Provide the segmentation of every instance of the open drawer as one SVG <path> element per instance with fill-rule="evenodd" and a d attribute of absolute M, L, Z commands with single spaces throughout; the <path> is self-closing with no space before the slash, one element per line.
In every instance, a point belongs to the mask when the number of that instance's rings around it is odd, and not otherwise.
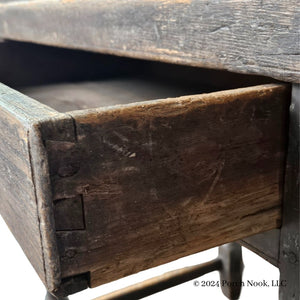
<path fill-rule="evenodd" d="M 283 175 L 286 143 L 286 118 L 290 95 L 289 87 L 282 84 L 268 84 L 236 89 L 189 95 L 185 88 L 180 97 L 181 87 L 147 80 L 122 78 L 86 83 L 59 84 L 22 88 L 22 93 L 0 84 L 0 191 L 0 212 L 49 291 L 58 294 L 69 294 L 89 286 L 93 287 L 184 256 L 280 226 Z"/>

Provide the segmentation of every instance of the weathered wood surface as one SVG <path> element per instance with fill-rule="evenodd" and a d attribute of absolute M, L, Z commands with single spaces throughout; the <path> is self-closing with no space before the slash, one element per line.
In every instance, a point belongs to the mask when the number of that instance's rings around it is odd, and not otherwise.
<path fill-rule="evenodd" d="M 263 78 L 259 76 L 244 76 L 223 71 L 207 70 L 202 69 L 157 63 L 148 62 L 144 64 L 140 64 L 133 74 L 103 80 L 76 82 L 51 84 L 25 87 L 21 87 L 20 91 L 60 112 L 67 112 L 73 110 L 78 110 L 139 102 L 147 100 L 159 99 L 211 92 L 268 83 L 275 83 L 271 78 Z"/>
<path fill-rule="evenodd" d="M 92 287 L 177 258 L 280 226 L 287 104 L 289 100 L 289 88 L 283 85 L 267 85 L 213 93 L 72 112 L 61 114 L 21 94 L 1 85 L 0 107 L 1 137 L 1 150 L 0 205 L 1 213 L 49 290 L 65 295 L 86 287 L 88 276 Z"/>
<path fill-rule="evenodd" d="M 199 251 L 279 227 L 281 220 L 281 207 L 287 107 L 289 100 L 289 89 L 282 85 L 264 85 L 250 88 L 145 102 L 69 113 L 75 121 L 76 142 L 46 142 L 49 159 L 54 201 L 82 196 L 85 230 L 70 229 L 57 232 L 58 243 L 63 277 L 89 272 L 92 287 Z"/>
<path fill-rule="evenodd" d="M 0 42 L 0 82 L 21 91 L 26 87 L 31 87 L 35 90 L 39 90 L 38 86 L 47 85 L 51 85 L 53 89 L 53 93 L 51 97 L 58 95 L 63 90 L 59 84 L 66 84 L 64 88 L 66 94 L 73 98 L 69 93 L 71 88 L 75 87 L 68 84 L 76 84 L 77 90 L 84 86 L 88 82 L 98 82 L 102 81 L 102 88 L 107 91 L 106 80 L 108 84 L 114 80 L 137 78 L 148 82 L 148 84 L 154 81 L 162 85 L 169 85 L 171 94 L 167 96 L 174 96 L 174 90 L 183 89 L 183 95 L 187 93 L 192 94 L 212 91 L 245 87 L 270 83 L 276 83 L 276 80 L 267 77 L 234 73 L 222 70 L 206 69 L 182 65 L 172 64 L 168 64 L 156 61 L 141 60 L 73 49 L 60 48 L 30 43 L 11 41 Z M 72 101 L 65 97 L 60 100 L 70 102 Z M 130 89 L 134 88 L 138 88 L 138 86 L 130 85 Z M 140 95 L 142 99 L 144 95 Z M 109 102 L 113 102 L 112 98 Z"/>
<path fill-rule="evenodd" d="M 51 291 L 55 290 L 60 282 L 60 269 L 58 253 L 55 238 L 55 231 L 52 213 L 52 200 L 46 154 L 39 133 L 39 123 L 46 120 L 48 122 L 57 117 L 57 112 L 1 84 L 0 85 L 0 203 L 0 211 L 2 216 L 45 285 Z M 45 137 L 50 137 L 45 129 Z"/>
<path fill-rule="evenodd" d="M 299 157 L 300 143 L 300 85 L 293 85 L 292 92 L 292 99 L 290 108 L 289 127 L 289 138 L 288 151 L 286 163 L 285 182 L 284 187 L 282 227 L 280 237 L 280 258 L 279 262 L 280 278 L 282 285 L 279 290 L 279 300 L 291 299 L 295 299 L 299 298 L 300 292 L 299 278 L 300 274 L 299 260 L 300 252 L 299 232 L 300 228 L 300 212 L 299 207 L 300 197 L 299 179 L 300 175 L 299 171 L 300 155 Z"/>
<path fill-rule="evenodd" d="M 298 0 L 269 1 L 225 1 L 181 0 L 177 1 L 159 0 L 149 0 L 145 1 L 137 0 L 109 0 L 103 1 L 93 0 L 55 1 L 44 1 L 13 2 L 0 4 L 0 35 L 4 38 L 33 42 L 50 45 L 82 49 L 133 57 L 164 61 L 210 68 L 223 69 L 241 73 L 250 73 L 270 76 L 284 81 L 299 82 L 299 35 L 300 29 Z"/>
<path fill-rule="evenodd" d="M 280 229 L 273 229 L 273 230 L 255 235 L 244 239 L 240 242 L 241 245 L 246 247 L 260 256 L 272 264 L 277 267 L 279 266 L 279 258 L 280 236 Z"/>
<path fill-rule="evenodd" d="M 107 106 L 137 102 L 148 100 L 179 96 L 189 94 L 195 87 L 186 88 L 183 84 L 177 86 L 163 82 L 157 82 L 145 79 L 131 78 L 118 78 L 111 80 L 97 81 L 89 82 L 56 84 L 41 86 L 24 88 L 20 90 L 27 95 L 61 112 L 67 112 L 73 110 L 80 110 L 90 108 L 97 108 Z M 209 89 L 199 86 L 197 86 L 197 92 L 200 93 Z"/>
<path fill-rule="evenodd" d="M 45 283 L 45 277 L 43 263 L 43 256 L 39 228 L 39 223 L 31 168 L 30 155 L 28 147 L 28 129 L 13 115 L 1 107 L 0 114 L 0 124 L 1 128 L 0 133 L 0 210 L 3 217 L 8 225 L 34 267 L 41 278 Z M 1 86 L 1 94 L 4 92 Z M 3 99 L 0 95 L 0 102 Z"/>

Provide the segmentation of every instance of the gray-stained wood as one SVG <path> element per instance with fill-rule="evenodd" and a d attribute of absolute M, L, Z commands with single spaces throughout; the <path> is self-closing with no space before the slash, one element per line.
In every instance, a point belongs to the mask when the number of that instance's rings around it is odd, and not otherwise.
<path fill-rule="evenodd" d="M 50 291 L 54 290 L 60 282 L 60 268 L 57 247 L 55 240 L 55 225 L 51 218 L 52 202 L 46 156 L 42 149 L 42 140 L 38 130 L 39 122 L 46 120 L 50 120 L 59 114 L 55 111 L 20 93 L 0 84 L 0 192 L 0 211 L 2 216 L 40 277 Z"/>
<path fill-rule="evenodd" d="M 92 287 L 150 268 L 199 251 L 280 227 L 284 163 L 286 146 L 287 116 L 290 94 L 289 85 L 269 84 L 211 93 L 109 106 L 108 98 L 113 98 L 111 104 L 131 102 L 131 97 L 140 93 L 141 87 L 130 88 L 130 93 L 118 97 L 118 89 L 101 99 L 93 96 L 92 107 L 98 101 L 108 106 L 61 113 L 1 84 L 0 103 L 0 124 L 3 129 L 0 133 L 1 174 L 0 179 L 0 205 L 1 213 L 49 290 L 61 294 L 74 292 L 72 285 L 80 289 L 86 288 L 87 279 Z M 65 103 L 61 106 L 51 98 L 51 93 L 46 89 L 49 100 L 42 96 L 44 103 L 65 111 Z M 29 94 L 41 95 L 41 89 L 26 89 Z M 87 100 L 77 105 L 87 105 Z"/>
<path fill-rule="evenodd" d="M 238 241 L 280 268 L 281 278 L 290 284 L 280 289 L 280 299 L 293 298 L 298 294 L 299 268 L 299 185 L 297 181 L 299 153 L 299 93 L 300 71 L 299 47 L 300 31 L 300 8 L 297 0 L 267 1 L 161 0 L 76 0 L 52 1 L 0 0 L 0 81 L 14 88 L 0 83 L 0 213 L 48 290 L 53 295 L 63 297 L 89 287 L 93 287 L 226 243 Z"/>
<path fill-rule="evenodd" d="M 236 72 L 243 73 L 264 75 L 288 82 L 299 82 L 299 75 L 300 66 L 299 53 L 300 15 L 298 0 L 266 1 L 255 0 L 247 1 L 161 0 L 88 0 L 54 1 L 40 0 L 42 1 L 11 1 L 0 4 L 0 37 L 11 39 L 38 43 L 62 47 L 67 47 L 140 58 L 218 69 L 224 69 Z"/>

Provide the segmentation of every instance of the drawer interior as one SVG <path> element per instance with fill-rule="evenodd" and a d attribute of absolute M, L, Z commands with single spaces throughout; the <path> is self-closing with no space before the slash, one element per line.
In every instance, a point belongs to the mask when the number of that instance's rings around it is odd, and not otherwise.
<path fill-rule="evenodd" d="M 6 41 L 0 44 L 0 82 L 8 85 L 60 112 L 85 109 L 159 99 L 212 92 L 224 90 L 277 82 L 276 80 L 266 77 L 245 75 L 222 71 L 203 69 L 152 61 L 139 60 L 93 53 L 75 50 L 55 48 L 19 42 Z"/>
<path fill-rule="evenodd" d="M 68 112 L 68 111 L 102 107 L 114 105 L 125 104 L 149 100 L 160 99 L 185 95 L 202 93 L 211 90 L 204 87 L 188 87 L 181 85 L 156 80 L 136 77 L 124 77 L 95 81 L 55 84 L 23 88 L 20 89 L 21 92 L 55 109 L 60 112 Z"/>

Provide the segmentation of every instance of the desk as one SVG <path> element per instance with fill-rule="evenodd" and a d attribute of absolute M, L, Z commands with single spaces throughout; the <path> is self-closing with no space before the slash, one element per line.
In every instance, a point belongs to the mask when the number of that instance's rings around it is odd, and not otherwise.
<path fill-rule="evenodd" d="M 185 225 L 196 226 L 194 234 L 189 235 L 191 226 L 184 230 L 182 243 L 179 235 L 175 234 L 176 247 L 171 243 L 152 261 L 154 254 L 141 251 L 148 261 L 133 263 L 130 273 L 201 250 L 239 239 L 247 246 L 280 268 L 284 278 L 290 278 L 290 287 L 281 289 L 282 299 L 289 299 L 293 293 L 297 293 L 297 275 L 299 246 L 298 241 L 299 208 L 297 175 L 299 110 L 298 105 L 299 62 L 298 53 L 299 27 L 297 5 L 292 1 L 270 2 L 228 2 L 221 4 L 214 1 L 52 1 L 8 1 L 0 5 L 0 34 L 2 38 L 117 55 L 213 69 L 268 76 L 273 84 L 242 90 L 219 92 L 210 96 L 177 97 L 185 94 L 175 94 L 173 100 L 143 103 L 114 110 L 97 110 L 80 113 L 62 114 L 60 108 L 43 106 L 3 86 L 1 98 L 4 146 L 7 163 L 6 167 L 11 167 L 21 190 L 27 190 L 27 200 L 19 203 L 20 196 L 13 192 L 10 198 L 14 207 L 19 207 L 21 218 L 32 230 L 29 238 L 36 252 L 30 251 L 22 240 L 26 234 L 11 221 L 13 213 L 7 208 L 2 208 L 4 217 L 50 292 L 55 292 L 68 279 L 66 285 L 82 289 L 88 285 L 84 274 L 88 274 L 91 287 L 127 274 L 128 261 L 103 277 L 103 269 L 96 268 L 94 264 L 101 251 L 96 251 L 89 264 L 75 255 L 74 250 L 84 246 L 85 232 L 90 220 L 93 241 L 87 250 L 103 248 L 101 242 L 110 239 L 104 234 L 98 237 L 101 228 L 114 225 L 120 231 L 123 225 L 151 229 L 139 235 L 155 231 L 154 224 L 159 223 L 154 216 L 168 220 L 158 231 L 166 234 L 157 240 L 162 243 L 171 233 L 180 232 Z M 194 178 L 205 176 L 192 168 L 196 160 L 187 161 L 187 151 L 181 148 L 184 143 L 174 144 L 175 136 L 166 141 L 172 131 L 190 143 L 219 133 L 213 131 L 193 131 L 187 134 L 184 128 L 204 128 L 194 115 L 203 101 L 208 104 L 208 110 L 216 105 L 216 98 L 244 107 L 245 103 L 252 102 L 253 107 L 246 106 L 245 116 L 241 115 L 240 122 L 232 123 L 231 106 L 227 105 L 222 111 L 225 117 L 225 124 L 232 124 L 220 134 L 232 140 L 239 134 L 229 135 L 237 125 L 244 129 L 244 141 L 253 137 L 252 127 L 262 135 L 251 145 L 258 145 L 261 138 L 269 141 L 268 150 L 253 146 L 250 153 L 256 153 L 254 161 L 260 157 L 260 168 L 248 168 L 254 179 L 248 187 L 270 186 L 268 193 L 249 199 L 243 215 L 237 210 L 229 210 L 234 197 L 215 189 L 224 165 L 224 158 L 207 156 L 202 167 L 215 176 L 211 183 L 196 184 Z M 127 159 L 137 153 L 145 153 L 137 168 L 150 161 L 158 162 L 162 159 L 139 148 L 137 142 L 126 146 L 126 154 L 115 139 L 130 136 L 130 140 L 149 143 L 146 132 L 158 137 L 150 142 L 166 146 L 155 152 L 169 159 L 165 169 L 153 162 L 134 178 L 135 183 L 140 181 L 140 206 L 164 198 L 166 202 L 150 207 L 150 223 L 127 222 L 135 209 L 129 202 L 124 206 L 98 206 L 99 195 L 104 199 L 93 178 L 109 189 L 107 193 L 116 198 L 117 190 L 112 190 L 116 182 L 128 188 L 132 185 L 125 178 L 117 176 L 111 183 L 96 172 L 91 172 L 98 159 L 93 158 L 83 169 L 78 166 L 83 153 L 105 153 L 103 141 L 90 148 L 85 146 L 94 144 L 95 135 L 105 137 L 110 148 L 105 157 L 108 164 L 121 159 L 120 167 L 128 168 Z M 179 195 L 174 203 L 182 205 L 188 199 L 183 195 L 192 191 L 190 202 L 207 203 L 207 196 L 221 200 L 225 208 L 217 219 L 214 213 L 202 229 L 196 221 L 187 221 L 193 210 L 187 212 L 182 224 L 178 225 L 180 209 L 176 210 L 170 201 Z M 293 84 L 290 126 L 289 151 L 285 151 L 287 136 L 287 120 L 284 116 L 290 99 L 289 88 L 281 82 Z M 230 223 L 227 217 L 224 227 L 220 222 L 222 213 L 236 211 L 242 220 L 251 216 L 253 221 Z M 125 121 L 126 125 L 133 123 L 142 131 L 121 131 L 121 137 L 106 136 L 109 131 L 120 127 Z M 176 129 L 162 134 L 162 116 L 175 113 L 180 118 L 166 124 Z M 204 240 L 194 238 L 209 224 L 221 224 Z M 104 220 L 110 215 L 126 215 L 124 224 L 112 218 L 102 225 L 93 220 L 101 215 Z M 204 156 L 216 150 L 215 146 L 199 152 L 200 146 L 196 144 L 195 152 L 189 153 L 190 157 Z M 206 124 L 211 124 L 216 118 L 212 109 L 211 116 L 202 109 L 202 119 L 207 118 Z M 173 166 L 179 157 L 170 155 L 170 149 L 177 149 L 183 158 L 182 164 Z M 232 156 L 247 162 L 247 147 Z M 136 189 L 129 190 L 118 200 L 135 198 Z M 126 246 L 123 252 L 115 251 L 119 263 L 125 262 Z M 68 211 L 71 206 L 73 214 L 63 223 L 60 214 Z M 242 125 L 242 121 L 251 116 L 250 111 L 258 111 L 263 106 L 264 110 Z M 145 111 L 153 111 L 153 116 L 148 115 L 145 122 L 135 123 L 145 116 Z M 84 207 L 92 212 L 99 210 L 94 216 L 86 218 Z M 271 233 L 249 238 L 247 236 L 273 229 Z M 187 105 L 187 116 L 174 108 Z M 174 91 L 174 83 L 171 88 L 162 87 L 169 97 Z M 242 87 L 243 75 L 239 75 L 235 88 Z M 122 66 L 134 65 L 139 70 L 139 63 L 126 61 Z M 226 75 L 217 75 L 219 83 L 227 80 Z M 233 171 L 243 173 L 235 160 Z M 73 270 L 71 261 L 75 259 L 80 268 Z M 214 142 L 225 147 L 226 143 L 219 143 L 220 137 L 215 136 Z M 117 263 L 106 258 L 107 267 Z M 272 136 L 264 125 L 275 129 Z M 227 86 L 234 86 L 234 74 Z M 212 91 L 223 90 L 216 83 Z M 11 183 L 3 180 L 1 185 L 5 188 Z M 182 117 L 188 121 L 182 125 L 178 122 Z M 256 209 L 252 204 L 254 199 L 259 199 Z M 237 183 L 231 191 L 238 194 Z M 114 123 L 114 118 L 123 120 L 120 124 Z M 157 122 L 158 131 L 150 125 Z M 119 169 L 116 163 L 109 171 Z M 132 250 L 129 260 L 137 255 Z M 283 163 L 288 152 L 286 169 Z M 257 212 L 263 217 L 257 222 Z M 150 185 L 142 178 L 150 178 Z M 271 188 L 276 176 L 275 189 Z M 284 172 L 286 184 L 284 189 L 283 180 Z M 217 233 L 226 238 L 216 238 Z M 12 153 L 6 148 L 11 144 Z M 266 79 L 254 79 L 261 83 Z M 6 50 L 3 55 L 12 55 Z M 149 235 L 151 239 L 160 235 Z M 17 144 L 16 137 L 23 143 Z M 85 181 L 87 173 L 91 178 Z M 271 161 L 264 160 L 269 155 Z M 175 185 L 177 192 L 172 194 Z M 226 184 L 230 187 L 231 179 Z M 243 225 L 245 229 L 237 229 Z"/>

